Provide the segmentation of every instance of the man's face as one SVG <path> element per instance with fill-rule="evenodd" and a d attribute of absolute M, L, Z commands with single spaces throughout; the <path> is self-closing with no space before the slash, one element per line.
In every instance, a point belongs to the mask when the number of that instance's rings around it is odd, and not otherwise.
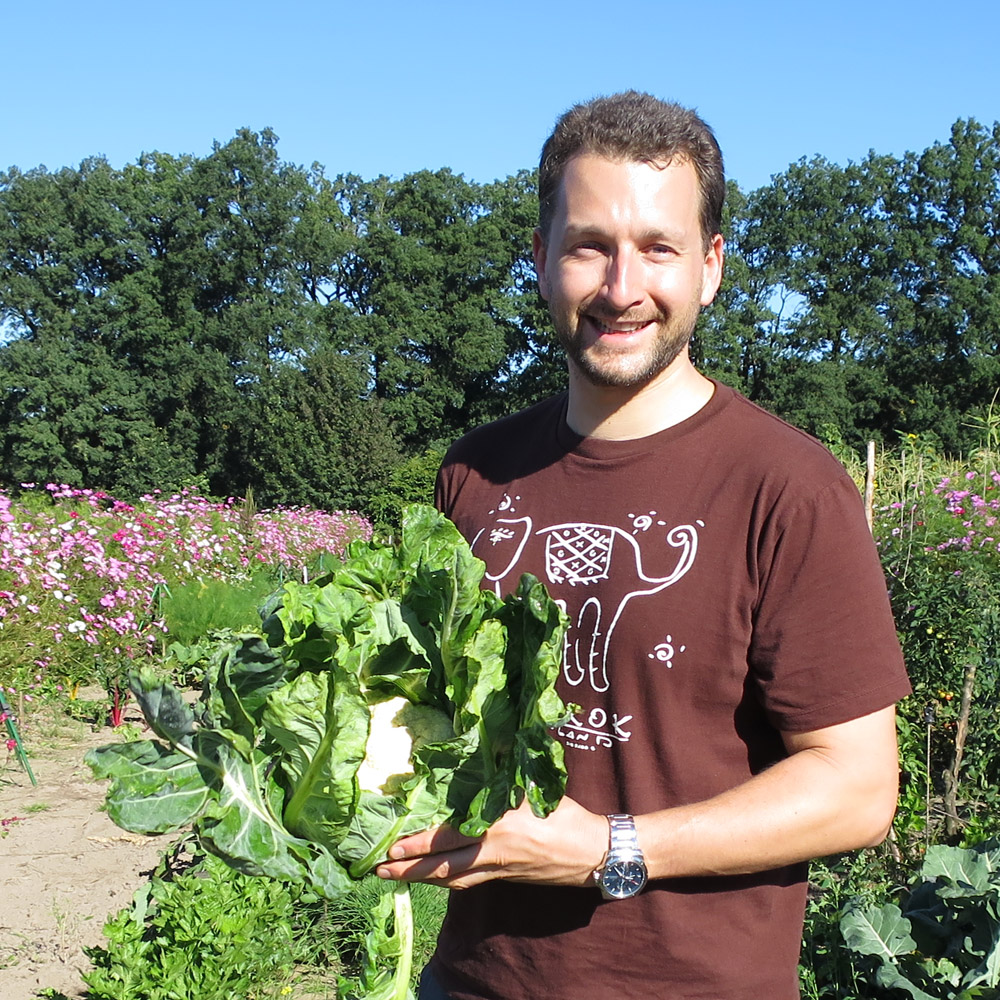
<path fill-rule="evenodd" d="M 585 153 L 569 160 L 562 180 L 556 208 L 547 237 L 535 232 L 534 253 L 541 294 L 548 303 L 555 328 L 572 364 L 595 386 L 646 386 L 685 350 L 702 306 L 712 302 L 721 280 L 723 253 L 721 236 L 716 235 L 706 253 L 699 221 L 700 196 L 695 168 L 685 160 L 661 166 L 643 162 L 620 162 Z"/>

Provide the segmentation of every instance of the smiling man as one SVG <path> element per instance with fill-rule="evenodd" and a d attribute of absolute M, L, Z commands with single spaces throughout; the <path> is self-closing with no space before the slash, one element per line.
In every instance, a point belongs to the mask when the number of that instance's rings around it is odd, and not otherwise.
<path fill-rule="evenodd" d="M 908 691 L 879 564 L 855 485 L 821 445 L 694 369 L 687 347 L 700 311 L 718 291 L 723 266 L 721 154 L 709 128 L 692 112 L 633 91 L 574 107 L 561 118 L 543 150 L 539 176 L 541 212 L 533 243 L 539 286 L 568 359 L 569 392 L 469 434 L 452 448 L 442 468 L 437 499 L 486 563 L 489 583 L 503 594 L 527 571 L 543 580 L 570 620 L 559 693 L 580 709 L 560 730 L 569 776 L 567 796 L 545 821 L 523 807 L 508 813 L 477 841 L 441 827 L 395 844 L 379 875 L 436 883 L 456 890 L 420 997 L 489 1000 L 607 1000 L 613 998 L 793 1000 L 809 858 L 878 843 L 889 829 L 898 789 L 893 703 Z"/>

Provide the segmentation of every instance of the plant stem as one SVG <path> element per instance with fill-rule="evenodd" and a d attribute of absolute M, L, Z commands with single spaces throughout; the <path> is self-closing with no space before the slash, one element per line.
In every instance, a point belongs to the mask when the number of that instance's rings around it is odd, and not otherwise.
<path fill-rule="evenodd" d="M 400 958 L 395 974 L 395 988 L 392 995 L 392 1000 L 407 1000 L 410 995 L 409 986 L 413 962 L 413 928 L 412 909 L 409 883 L 399 881 L 395 886 L 393 892 L 394 934 L 398 941 Z"/>

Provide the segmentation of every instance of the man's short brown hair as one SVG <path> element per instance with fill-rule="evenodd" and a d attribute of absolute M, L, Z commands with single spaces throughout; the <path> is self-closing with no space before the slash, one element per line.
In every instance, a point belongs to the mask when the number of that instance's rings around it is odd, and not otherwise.
<path fill-rule="evenodd" d="M 560 117 L 543 148 L 539 168 L 539 222 L 542 238 L 547 237 L 566 165 L 574 156 L 587 153 L 618 161 L 668 163 L 675 160 L 689 161 L 697 173 L 700 195 L 699 215 L 704 245 L 707 249 L 713 236 L 721 231 L 721 218 L 725 192 L 725 180 L 722 155 L 712 130 L 694 111 L 635 90 L 577 104 Z"/>

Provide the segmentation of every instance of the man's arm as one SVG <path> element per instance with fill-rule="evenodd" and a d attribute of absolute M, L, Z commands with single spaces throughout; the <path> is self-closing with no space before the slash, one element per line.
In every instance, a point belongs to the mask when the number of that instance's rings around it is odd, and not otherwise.
<path fill-rule="evenodd" d="M 898 792 L 898 764 L 893 706 L 846 723 L 805 733 L 783 735 L 789 756 L 743 784 L 703 802 L 636 816 L 636 826 L 650 878 L 744 874 L 879 843 L 889 831 Z M 608 821 L 565 797 L 557 809 L 542 821 L 525 805 L 504 815 L 478 840 L 467 839 L 446 826 L 402 839 L 389 850 L 390 860 L 378 866 L 380 877 L 428 882 L 463 889 L 495 878 L 563 885 L 590 885 L 590 874 L 602 861 L 608 846 Z"/>

